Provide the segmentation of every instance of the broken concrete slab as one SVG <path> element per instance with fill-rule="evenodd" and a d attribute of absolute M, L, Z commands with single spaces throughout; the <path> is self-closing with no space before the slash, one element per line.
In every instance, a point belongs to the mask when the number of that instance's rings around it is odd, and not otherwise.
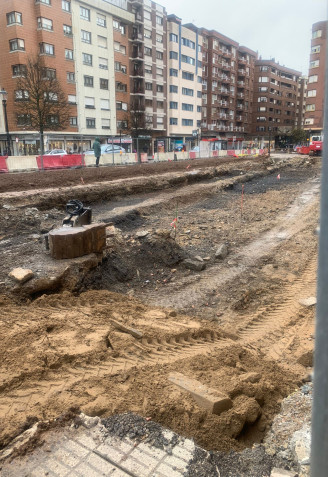
<path fill-rule="evenodd" d="M 277 468 L 273 468 L 271 472 L 270 477 L 297 477 L 298 474 L 292 471 L 288 471 L 284 469 Z"/>
<path fill-rule="evenodd" d="M 310 297 L 303 299 L 299 300 L 299 303 L 304 306 L 306 307 L 310 307 L 316 305 L 317 301 L 316 297 Z"/>
<path fill-rule="evenodd" d="M 106 245 L 106 224 L 98 223 L 77 227 L 63 227 L 49 231 L 49 247 L 51 256 L 56 259 L 66 259 L 79 257 L 93 253 L 101 253 L 104 249 Z"/>
<path fill-rule="evenodd" d="M 140 231 L 136 233 L 136 238 L 143 238 L 149 235 L 150 232 L 148 231 Z"/>
<path fill-rule="evenodd" d="M 227 396 L 214 389 L 208 387 L 202 384 L 198 381 L 190 378 L 180 373 L 170 373 L 169 377 L 169 381 L 184 391 L 188 392 L 192 396 L 199 406 L 209 411 L 213 414 L 218 415 L 232 407 L 232 400 Z"/>
<path fill-rule="evenodd" d="M 14 279 L 21 284 L 22 284 L 34 277 L 34 275 L 33 271 L 29 269 L 19 268 L 15 268 L 9 273 L 9 277 L 13 278 Z"/>

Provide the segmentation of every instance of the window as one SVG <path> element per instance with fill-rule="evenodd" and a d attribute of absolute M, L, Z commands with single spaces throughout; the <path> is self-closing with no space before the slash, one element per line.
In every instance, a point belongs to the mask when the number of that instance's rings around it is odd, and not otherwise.
<path fill-rule="evenodd" d="M 156 24 L 161 25 L 163 25 L 163 17 L 161 17 L 157 15 L 156 16 Z"/>
<path fill-rule="evenodd" d="M 10 51 L 17 51 L 15 50 L 25 51 L 25 43 L 23 39 L 16 39 L 18 38 L 10 40 L 9 41 Z"/>
<path fill-rule="evenodd" d="M 193 65 L 195 65 L 195 59 L 191 57 L 185 55 L 181 55 L 181 58 L 182 62 L 187 63 Z"/>
<path fill-rule="evenodd" d="M 189 47 L 193 49 L 195 49 L 195 42 L 192 41 L 183 37 L 181 39 L 182 44 L 185 46 Z"/>
<path fill-rule="evenodd" d="M 64 0 L 62 0 L 62 10 L 67 12 L 71 12 L 71 5 L 70 1 Z"/>
<path fill-rule="evenodd" d="M 269 82 L 269 78 L 267 77 L 259 77 L 259 81 L 260 83 L 263 82 Z"/>
<path fill-rule="evenodd" d="M 263 106 L 259 107 L 256 109 L 261 112 L 266 112 L 267 108 Z M 273 112 L 273 109 L 272 108 L 269 109 L 271 110 L 272 109 Z"/>
<path fill-rule="evenodd" d="M 310 125 L 314 124 L 314 118 L 309 118 L 305 119 L 305 125 Z"/>
<path fill-rule="evenodd" d="M 157 51 L 156 52 L 156 59 L 163 60 L 163 52 Z"/>
<path fill-rule="evenodd" d="M 117 128 L 118 130 L 123 129 L 127 129 L 128 125 L 127 121 L 125 120 L 120 120 L 118 121 L 117 122 Z"/>
<path fill-rule="evenodd" d="M 86 43 L 91 44 L 91 32 L 85 31 L 86 30 L 81 30 L 81 41 Z"/>
<path fill-rule="evenodd" d="M 152 91 L 152 83 L 150 83 L 146 82 L 145 85 L 145 89 L 149 91 Z"/>
<path fill-rule="evenodd" d="M 72 83 L 76 82 L 75 81 L 75 73 L 73 72 L 67 72 L 67 82 Z"/>
<path fill-rule="evenodd" d="M 65 59 L 72 60 L 74 59 L 73 50 L 65 49 Z"/>
<path fill-rule="evenodd" d="M 164 107 L 164 102 L 162 101 L 157 101 L 157 109 L 163 109 Z"/>
<path fill-rule="evenodd" d="M 306 111 L 315 111 L 315 104 L 309 104 L 307 105 L 306 106 Z"/>
<path fill-rule="evenodd" d="M 144 19 L 149 20 L 151 20 L 151 12 L 150 12 L 146 10 L 144 10 Z"/>
<path fill-rule="evenodd" d="M 150 99 L 145 99 L 145 106 L 149 108 L 152 108 L 153 106 L 153 101 Z"/>
<path fill-rule="evenodd" d="M 182 103 L 182 110 L 189 111 L 193 111 L 193 106 L 192 104 Z"/>
<path fill-rule="evenodd" d="M 86 118 L 86 128 L 94 129 L 96 126 L 96 122 L 95 118 Z"/>
<path fill-rule="evenodd" d="M 170 93 L 178 93 L 178 86 L 174 85 L 170 85 Z"/>
<path fill-rule="evenodd" d="M 51 68 L 44 68 L 43 71 L 43 79 L 55 79 L 56 77 L 56 70 Z"/>
<path fill-rule="evenodd" d="M 120 102 L 116 102 L 116 109 L 118 110 L 122 110 L 127 111 L 127 103 L 122 102 L 118 101 Z"/>
<path fill-rule="evenodd" d="M 70 116 L 69 121 L 70 126 L 77 126 L 77 117 L 71 117 Z"/>
<path fill-rule="evenodd" d="M 156 75 L 159 76 L 163 76 L 163 70 L 162 68 L 158 68 L 157 66 L 156 71 Z"/>
<path fill-rule="evenodd" d="M 86 53 L 82 53 L 83 64 L 85 65 L 92 66 L 92 55 Z"/>
<path fill-rule="evenodd" d="M 42 3 L 47 5 L 51 5 L 51 0 L 36 0 L 36 3 Z"/>
<path fill-rule="evenodd" d="M 170 125 L 178 125 L 178 118 L 175 118 L 171 117 L 170 120 Z"/>
<path fill-rule="evenodd" d="M 202 92 L 201 91 L 197 91 L 197 98 L 202 98 Z"/>
<path fill-rule="evenodd" d="M 104 89 L 108 90 L 108 79 L 100 78 L 100 89 Z"/>
<path fill-rule="evenodd" d="M 120 25 L 118 20 L 113 20 L 113 28 L 119 30 L 119 25 Z"/>
<path fill-rule="evenodd" d="M 120 49 L 120 43 L 115 41 L 114 42 L 114 49 L 115 51 L 119 51 Z"/>
<path fill-rule="evenodd" d="M 53 23 L 51 19 L 43 18 L 45 17 L 38 17 L 37 20 L 38 27 L 39 29 L 43 29 L 52 31 L 53 29 Z"/>
<path fill-rule="evenodd" d="M 266 97 L 258 97 L 258 102 L 267 102 L 268 98 Z"/>
<path fill-rule="evenodd" d="M 19 126 L 23 126 L 30 125 L 31 122 L 30 115 L 26 114 L 20 114 L 18 115 L 17 116 L 17 125 Z"/>
<path fill-rule="evenodd" d="M 99 13 L 97 13 L 97 17 L 96 21 L 97 25 L 102 27 L 106 28 L 106 16 Z"/>
<path fill-rule="evenodd" d="M 322 36 L 322 30 L 317 30 L 313 32 L 312 33 L 312 39 L 319 38 Z"/>
<path fill-rule="evenodd" d="M 312 54 L 319 53 L 320 51 L 320 45 L 315 45 L 317 46 L 312 46 L 311 51 Z"/>
<path fill-rule="evenodd" d="M 260 69 L 260 71 L 265 72 L 269 70 L 269 67 L 267 66 L 261 66 Z"/>
<path fill-rule="evenodd" d="M 182 119 L 182 126 L 193 126 L 193 120 L 191 119 Z"/>
<path fill-rule="evenodd" d="M 163 35 L 157 34 L 156 37 L 156 42 L 161 43 L 163 43 Z"/>
<path fill-rule="evenodd" d="M 152 49 L 148 47 L 145 46 L 144 49 L 144 54 L 150 56 L 152 56 Z"/>
<path fill-rule="evenodd" d="M 310 69 L 313 68 L 319 67 L 319 60 L 313 60 L 315 61 L 310 61 L 309 67 Z"/>
<path fill-rule="evenodd" d="M 116 82 L 116 91 L 121 92 L 127 92 L 127 84 L 120 82 Z M 107 89 L 106 87 L 105 89 Z"/>
<path fill-rule="evenodd" d="M 18 24 L 22 24 L 22 13 L 21 13 L 14 11 L 13 12 L 7 13 L 7 25 Z"/>
<path fill-rule="evenodd" d="M 110 119 L 108 119 L 102 118 L 101 121 L 101 125 L 102 129 L 110 129 Z"/>
<path fill-rule="evenodd" d="M 157 117 L 157 125 L 163 125 L 164 123 L 164 118 L 162 117 Z"/>
<path fill-rule="evenodd" d="M 170 76 L 177 77 L 178 77 L 178 70 L 176 69 L 170 68 L 169 73 L 170 71 Z"/>
<path fill-rule="evenodd" d="M 95 86 L 94 85 L 94 80 L 93 76 L 90 76 L 84 75 L 84 86 L 91 87 Z"/>
<path fill-rule="evenodd" d="M 171 101 L 170 104 L 170 109 L 178 109 L 178 103 L 176 102 Z"/>
<path fill-rule="evenodd" d="M 53 56 L 54 56 L 55 52 L 54 47 L 54 45 L 49 44 L 45 43 L 41 43 L 39 44 L 40 48 L 40 54 L 48 55 Z"/>
<path fill-rule="evenodd" d="M 318 75 L 311 75 L 313 76 L 309 76 L 308 84 L 309 83 L 313 83 L 318 81 Z"/>
<path fill-rule="evenodd" d="M 268 92 L 268 87 L 259 87 L 258 90 L 260 92 Z"/>
<path fill-rule="evenodd" d="M 185 95 L 190 96 L 194 96 L 194 90 L 187 88 L 182 88 L 182 94 Z"/>
<path fill-rule="evenodd" d="M 85 97 L 84 100 L 85 108 L 90 109 L 95 109 L 95 98 L 93 97 Z"/>
<path fill-rule="evenodd" d="M 109 99 L 100 99 L 100 106 L 101 110 L 109 110 L 110 108 L 110 104 Z"/>
<path fill-rule="evenodd" d="M 309 90 L 307 93 L 307 97 L 316 97 L 316 91 L 315 89 L 313 90 Z"/>
<path fill-rule="evenodd" d="M 20 64 L 16 64 L 18 65 L 12 65 L 12 76 L 16 77 L 19 76 L 25 76 L 26 74 L 26 65 Z"/>
<path fill-rule="evenodd" d="M 164 92 L 164 86 L 162 85 L 157 84 L 156 89 L 156 91 L 161 93 Z"/>
<path fill-rule="evenodd" d="M 68 95 L 68 103 L 72 104 L 76 104 L 76 95 Z"/>
<path fill-rule="evenodd" d="M 266 117 L 257 117 L 256 121 L 257 119 L 257 122 L 265 122 L 266 121 Z"/>
<path fill-rule="evenodd" d="M 187 80 L 194 81 L 194 74 L 184 71 L 182 71 L 182 78 Z"/>
<path fill-rule="evenodd" d="M 145 29 L 144 32 L 144 37 L 150 39 L 151 39 L 152 34 L 150 30 Z"/>
<path fill-rule="evenodd" d="M 102 36 L 99 36 L 98 34 L 97 39 L 98 47 L 107 49 L 107 38 Z"/>
<path fill-rule="evenodd" d="M 108 70 L 108 60 L 107 58 L 103 58 L 99 57 L 98 60 L 99 64 L 99 68 Z"/>
<path fill-rule="evenodd" d="M 119 52 L 125 55 L 126 53 L 126 47 L 124 45 L 120 45 L 119 51 L 121 51 Z"/>
<path fill-rule="evenodd" d="M 63 28 L 64 35 L 68 36 L 72 36 L 72 26 L 68 25 L 65 25 L 64 23 Z"/>
<path fill-rule="evenodd" d="M 59 119 L 58 115 L 51 115 L 47 117 L 47 121 L 48 125 L 57 125 L 59 123 Z"/>
<path fill-rule="evenodd" d="M 21 101 L 28 100 L 29 96 L 29 94 L 27 90 L 16 90 L 15 93 L 15 100 L 17 101 Z"/>
<path fill-rule="evenodd" d="M 150 74 L 152 74 L 152 66 L 150 65 L 145 65 L 145 73 Z"/>
<path fill-rule="evenodd" d="M 80 18 L 85 20 L 90 21 L 90 10 L 81 6 L 80 7 Z"/>
<path fill-rule="evenodd" d="M 174 51 L 170 51 L 169 56 L 170 59 L 173 59 L 178 60 L 178 53 Z"/>
<path fill-rule="evenodd" d="M 170 33 L 169 40 L 170 38 L 170 41 L 178 43 L 178 35 L 174 34 L 175 33 Z"/>

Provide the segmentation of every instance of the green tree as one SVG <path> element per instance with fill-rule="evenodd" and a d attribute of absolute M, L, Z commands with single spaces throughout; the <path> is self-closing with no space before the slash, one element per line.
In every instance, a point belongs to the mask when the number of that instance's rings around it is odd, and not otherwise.
<path fill-rule="evenodd" d="M 294 144 L 300 144 L 306 141 L 307 137 L 307 134 L 305 130 L 298 128 L 297 129 L 293 129 L 291 132 L 291 137 Z"/>
<path fill-rule="evenodd" d="M 17 79 L 15 95 L 15 111 L 17 115 L 17 126 L 29 126 L 40 133 L 40 142 L 41 154 L 44 154 L 44 132 L 48 130 L 56 131 L 65 129 L 69 125 L 70 107 L 67 98 L 56 76 L 56 70 L 46 67 L 43 56 L 36 56 L 27 58 L 27 63 L 21 73 L 21 76 Z"/>

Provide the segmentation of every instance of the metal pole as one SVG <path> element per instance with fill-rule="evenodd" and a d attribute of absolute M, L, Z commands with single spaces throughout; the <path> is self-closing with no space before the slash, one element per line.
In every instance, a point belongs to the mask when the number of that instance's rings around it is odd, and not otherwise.
<path fill-rule="evenodd" d="M 10 156 L 11 156 L 10 138 L 9 131 L 8 121 L 7 114 L 7 100 L 5 99 L 2 100 L 4 111 L 4 115 L 6 132 L 7 140 L 7 155 Z"/>
<path fill-rule="evenodd" d="M 328 295 L 327 291 L 328 275 L 328 210 L 327 206 L 328 202 L 328 81 L 326 80 L 325 85 L 324 128 L 324 139 L 322 165 L 321 186 L 321 200 L 320 223 L 317 295 L 316 322 L 314 368 L 314 386 L 312 416 L 311 470 L 311 477 L 322 477 L 328 475 L 328 361 Z M 326 50 L 326 78 L 328 77 L 328 50 Z"/>
<path fill-rule="evenodd" d="M 268 154 L 270 158 L 271 148 L 271 127 L 268 128 L 269 132 L 269 139 Z"/>
<path fill-rule="evenodd" d="M 44 168 L 43 159 L 43 136 L 41 132 L 40 133 L 40 152 L 41 166 L 41 170 L 45 169 Z"/>
<path fill-rule="evenodd" d="M 114 157 L 114 149 L 113 136 L 111 136 L 111 139 L 112 143 L 111 141 L 112 147 L 112 164 L 114 167 L 115 162 Z"/>

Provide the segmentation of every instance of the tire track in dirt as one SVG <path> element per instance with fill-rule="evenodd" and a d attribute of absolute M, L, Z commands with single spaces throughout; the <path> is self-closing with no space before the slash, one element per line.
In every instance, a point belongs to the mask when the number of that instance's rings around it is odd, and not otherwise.
<path fill-rule="evenodd" d="M 158 291 L 148 290 L 141 293 L 140 296 L 142 300 L 155 306 L 169 307 L 173 302 L 175 309 L 186 309 L 192 305 L 195 307 L 208 301 L 208 297 L 214 289 L 217 289 L 246 272 L 247 268 L 255 265 L 261 258 L 279 247 L 284 242 L 288 241 L 311 225 L 314 226 L 316 218 L 314 211 L 318 201 L 319 186 L 318 179 L 311 182 L 307 189 L 292 204 L 285 215 L 277 219 L 277 225 L 269 231 L 263 234 L 249 244 L 243 247 L 241 251 L 233 255 L 229 255 L 229 260 L 238 263 L 234 267 L 220 263 L 202 272 L 197 277 L 197 281 L 194 276 L 185 278 L 181 280 L 179 285 L 173 284 L 169 284 L 165 289 L 165 293 L 160 295 Z"/>

